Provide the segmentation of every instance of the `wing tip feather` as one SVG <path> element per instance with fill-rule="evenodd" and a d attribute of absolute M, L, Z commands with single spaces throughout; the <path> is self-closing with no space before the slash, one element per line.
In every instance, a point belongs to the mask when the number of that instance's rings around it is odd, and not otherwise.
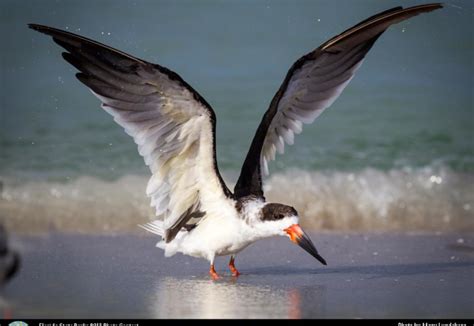
<path fill-rule="evenodd" d="M 428 4 L 424 4 L 405 8 L 399 6 L 379 13 L 351 27 L 345 31 L 322 44 L 318 49 L 330 52 L 333 48 L 337 51 L 337 45 L 342 43 L 346 40 L 352 38 L 354 34 L 360 31 L 364 31 L 368 28 L 374 28 L 378 23 L 387 19 L 391 19 L 391 22 L 380 32 L 382 33 L 390 26 L 417 15 L 430 12 L 444 7 L 443 3 L 432 3 Z"/>

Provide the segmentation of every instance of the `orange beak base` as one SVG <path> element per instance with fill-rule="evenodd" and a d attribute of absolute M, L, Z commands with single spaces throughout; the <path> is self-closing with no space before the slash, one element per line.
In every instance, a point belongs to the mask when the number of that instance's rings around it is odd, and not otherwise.
<path fill-rule="evenodd" d="M 313 244 L 310 239 L 307 235 L 301 228 L 298 224 L 294 224 L 289 227 L 283 230 L 289 235 L 291 241 L 297 244 L 314 257 L 324 265 L 327 265 L 325 259 L 321 257 Z"/>

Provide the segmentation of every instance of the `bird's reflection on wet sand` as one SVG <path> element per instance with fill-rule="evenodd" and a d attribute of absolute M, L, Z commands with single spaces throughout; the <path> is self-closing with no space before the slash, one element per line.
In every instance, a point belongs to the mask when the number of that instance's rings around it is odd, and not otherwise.
<path fill-rule="evenodd" d="M 298 288 L 291 288 L 285 289 L 262 285 L 254 285 L 242 282 L 235 278 L 225 278 L 215 283 L 207 278 L 197 279 L 183 279 L 171 277 L 166 277 L 158 282 L 150 300 L 150 314 L 155 318 L 275 318 L 285 318 L 296 319 L 302 317 L 301 306 L 302 297 Z M 317 299 L 317 295 L 313 299 Z"/>

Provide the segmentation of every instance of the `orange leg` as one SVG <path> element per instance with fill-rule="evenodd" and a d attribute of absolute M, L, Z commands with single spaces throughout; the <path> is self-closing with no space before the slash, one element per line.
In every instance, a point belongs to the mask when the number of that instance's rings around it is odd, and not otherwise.
<path fill-rule="evenodd" d="M 234 264 L 235 258 L 234 256 L 231 256 L 229 263 L 229 267 L 232 273 L 232 276 L 237 277 L 241 274 L 239 272 L 236 268 Z"/>
<path fill-rule="evenodd" d="M 211 264 L 210 267 L 209 273 L 212 279 L 214 280 L 218 280 L 220 278 L 216 271 L 215 272 L 214 264 Z"/>

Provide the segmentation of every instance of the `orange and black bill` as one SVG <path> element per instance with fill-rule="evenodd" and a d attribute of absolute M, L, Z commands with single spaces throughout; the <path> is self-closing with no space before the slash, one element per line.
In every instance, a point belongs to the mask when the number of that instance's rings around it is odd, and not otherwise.
<path fill-rule="evenodd" d="M 327 264 L 324 258 L 320 256 L 317 250 L 312 242 L 308 236 L 301 228 L 298 224 L 295 224 L 284 230 L 289 236 L 291 241 L 297 244 L 314 257 L 320 262 L 324 265 L 328 265 Z"/>

